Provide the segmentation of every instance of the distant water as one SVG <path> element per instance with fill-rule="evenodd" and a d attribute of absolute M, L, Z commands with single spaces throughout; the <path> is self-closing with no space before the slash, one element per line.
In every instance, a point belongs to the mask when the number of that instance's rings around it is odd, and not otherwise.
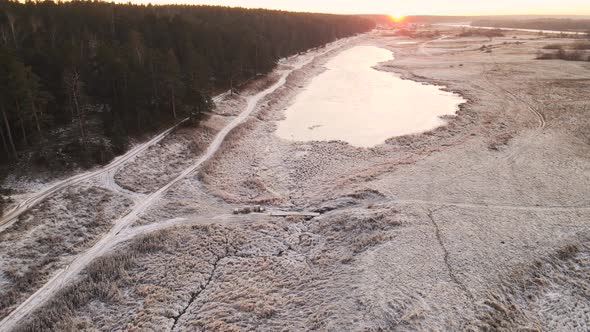
<path fill-rule="evenodd" d="M 492 30 L 515 31 L 527 32 L 536 33 L 553 34 L 576 35 L 586 35 L 586 32 L 561 31 L 557 30 L 545 30 L 533 29 L 515 28 L 495 27 L 491 27 L 473 26 L 469 24 L 459 23 L 442 23 L 438 24 L 432 24 L 434 25 L 454 27 L 467 28 L 479 29 Z"/>
<path fill-rule="evenodd" d="M 359 147 L 371 147 L 382 143 L 388 138 L 427 131 L 446 123 L 439 116 L 455 113 L 465 100 L 458 95 L 442 90 L 438 87 L 401 79 L 394 74 L 377 70 L 372 67 L 381 62 L 392 60 L 392 53 L 382 48 L 371 46 L 358 46 L 342 52 L 327 63 L 327 70 L 313 79 L 307 87 L 295 98 L 294 102 L 286 111 L 286 119 L 279 122 L 276 134 L 281 138 L 298 141 L 335 140 L 342 140 Z"/>

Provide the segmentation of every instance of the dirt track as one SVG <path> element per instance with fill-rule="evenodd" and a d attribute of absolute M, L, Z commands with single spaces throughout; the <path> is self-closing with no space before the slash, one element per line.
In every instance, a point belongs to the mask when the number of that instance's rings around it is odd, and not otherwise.
<path fill-rule="evenodd" d="M 111 171 L 115 171 L 127 162 L 143 152 L 151 146 L 156 144 L 168 135 L 177 126 L 173 126 L 148 141 L 133 148 L 123 155 L 116 158 L 108 165 L 95 170 L 79 174 L 59 181 L 38 192 L 33 193 L 30 197 L 18 203 L 14 206 L 0 218 L 0 233 L 14 223 L 20 215 L 31 209 L 34 206 L 44 200 L 51 195 L 69 186 L 77 184 L 89 179 L 102 175 Z"/>
<path fill-rule="evenodd" d="M 103 240 L 74 260 L 66 279 L 75 283 L 63 289 L 57 280 L 47 283 L 43 292 L 2 323 L 7 329 L 32 312 L 22 329 L 51 325 L 52 329 L 105 330 L 123 329 L 204 330 L 384 330 L 476 330 L 557 329 L 587 331 L 590 318 L 589 309 L 583 304 L 588 297 L 590 208 L 590 116 L 590 105 L 584 93 L 590 88 L 590 63 L 534 60 L 537 50 L 555 40 L 522 33 L 494 39 L 456 38 L 450 30 L 447 38 L 410 44 L 396 44 L 404 39 L 372 34 L 338 45 L 283 77 L 262 94 L 251 94 L 246 110 L 237 117 L 221 132 L 198 161 L 160 189 L 141 198 L 132 212 L 117 222 Z M 394 138 L 371 149 L 356 148 L 342 142 L 289 142 L 272 134 L 283 110 L 335 52 L 360 43 L 392 49 L 396 59 L 376 67 L 414 80 L 444 86 L 469 100 L 454 117 L 448 119 L 448 125 L 423 134 Z M 273 219 L 262 215 L 231 217 L 226 214 L 234 205 L 261 203 L 272 209 L 321 211 L 320 217 Z M 97 281 L 92 259 L 108 252 L 106 259 L 116 263 L 128 252 L 136 252 L 122 273 L 107 273 Z M 74 310 L 60 311 L 70 300 L 67 290 L 87 294 Z M 97 295 L 107 280 L 109 296 Z M 492 45 L 490 54 L 480 50 L 481 45 Z M 157 237 L 141 238 L 141 234 L 161 234 Z M 139 244 L 153 249 L 136 251 Z M 132 226 L 140 216 L 142 226 Z"/>
<path fill-rule="evenodd" d="M 163 194 L 186 178 L 216 153 L 230 131 L 246 120 L 256 108 L 260 100 L 285 84 L 286 78 L 292 71 L 297 70 L 306 65 L 313 60 L 315 55 L 313 53 L 309 56 L 298 57 L 287 69 L 278 70 L 280 77 L 275 83 L 248 98 L 246 109 L 240 113 L 218 132 L 207 148 L 194 163 L 187 167 L 179 174 L 157 190 L 138 200 L 131 210 L 119 219 L 113 222 L 113 227 L 90 248 L 84 251 L 77 256 L 64 268 L 58 271 L 39 289 L 0 322 L 2 329 L 13 330 L 22 319 L 43 305 L 59 292 L 63 286 L 72 280 L 94 259 L 100 256 L 115 244 L 119 242 L 118 235 L 123 232 L 123 237 L 128 228 L 148 209 L 158 201 Z M 159 141 L 169 133 L 172 128 L 143 145 L 135 152 L 129 153 L 119 160 L 132 158 L 138 153 Z M 91 173 L 82 175 L 84 179 L 108 172 L 111 168 L 118 167 L 119 163 L 115 162 L 105 168 Z M 78 182 L 78 177 L 63 181 L 64 185 L 72 185 Z M 41 199 L 56 189 L 51 188 L 36 196 Z M 327 49 L 338 47 L 339 41 Z"/>

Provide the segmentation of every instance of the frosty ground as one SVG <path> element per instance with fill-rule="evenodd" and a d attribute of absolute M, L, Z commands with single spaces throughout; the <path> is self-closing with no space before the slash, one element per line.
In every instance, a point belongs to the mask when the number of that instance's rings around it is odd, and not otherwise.
<path fill-rule="evenodd" d="M 590 249 L 587 244 L 590 212 L 590 123 L 589 116 L 590 62 L 535 60 L 537 52 L 546 44 L 574 42 L 518 32 L 496 39 L 455 37 L 457 31 L 448 30 L 444 39 L 419 39 L 416 44 L 399 43 L 410 40 L 377 32 L 353 38 L 283 62 L 276 73 L 249 85 L 241 95 L 225 96 L 201 128 L 181 127 L 109 175 L 101 176 L 66 188 L 22 215 L 13 225 L 2 232 L 0 289 L 3 318 L 19 307 L 24 315 L 9 326 L 15 330 L 153 330 L 157 331 L 326 330 L 550 330 L 561 329 L 585 331 L 589 329 Z M 469 100 L 445 126 L 422 134 L 393 138 L 371 149 L 357 148 L 343 142 L 293 142 L 280 139 L 273 133 L 286 108 L 332 56 L 355 45 L 374 45 L 392 50 L 396 58 L 375 68 L 407 79 L 441 85 Z M 290 70 L 285 83 L 263 96 L 250 117 L 228 134 L 221 146 L 201 167 L 181 178 L 137 214 L 130 226 L 113 235 L 109 244 L 84 261 L 82 273 L 72 275 L 50 295 L 36 297 L 35 290 L 52 280 L 52 276 L 110 234 L 115 222 L 199 160 L 215 136 L 244 110 L 253 96 L 281 81 L 279 71 Z M 320 212 L 320 217 L 272 217 L 268 214 L 232 215 L 233 208 L 258 203 L 270 210 Z"/>

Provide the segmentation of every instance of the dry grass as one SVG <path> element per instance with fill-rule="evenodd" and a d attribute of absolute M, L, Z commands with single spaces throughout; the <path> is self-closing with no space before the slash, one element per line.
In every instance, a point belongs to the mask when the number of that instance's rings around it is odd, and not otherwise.
<path fill-rule="evenodd" d="M 122 289 L 130 279 L 128 271 L 137 264 L 137 258 L 142 255 L 156 252 L 165 248 L 169 231 L 160 231 L 143 236 L 135 240 L 125 249 L 109 255 L 96 258 L 84 271 L 80 279 L 72 285 L 61 291 L 22 325 L 18 327 L 15 331 L 50 331 L 63 330 L 76 331 L 76 316 L 79 310 L 92 301 L 97 300 L 106 304 L 116 304 L 122 300 Z"/>
<path fill-rule="evenodd" d="M 161 306 L 171 306 L 165 310 L 170 318 L 181 309 L 177 302 L 187 295 L 186 288 L 199 289 L 199 285 L 205 284 L 212 262 L 233 252 L 231 248 L 245 242 L 245 239 L 232 235 L 230 231 L 214 226 L 195 226 L 181 231 L 165 230 L 144 235 L 121 247 L 111 254 L 96 258 L 82 273 L 78 280 L 58 293 L 45 305 L 39 309 L 20 326 L 16 331 L 75 331 L 80 329 L 81 322 L 97 327 L 101 324 L 109 324 L 116 329 L 134 329 L 143 330 L 142 325 L 148 323 L 143 316 L 149 313 L 153 319 L 161 310 Z M 101 308 L 118 308 L 113 312 L 100 318 L 107 321 L 98 322 L 92 311 L 96 303 Z M 129 304 L 138 316 L 130 317 L 126 314 Z M 158 307 L 157 311 L 148 307 L 153 305 Z M 261 308 L 262 312 L 268 313 L 268 309 Z M 170 274 L 171 268 L 175 269 L 175 274 Z M 87 329 L 93 329 L 92 326 L 83 326 Z M 84 315 L 90 310 L 90 317 Z"/>
<path fill-rule="evenodd" d="M 205 184 L 210 184 L 211 177 L 215 177 L 216 170 L 221 164 L 225 154 L 238 148 L 241 140 L 244 137 L 255 127 L 258 120 L 254 118 L 250 118 L 243 123 L 235 127 L 226 137 L 218 151 L 210 159 L 206 161 L 200 169 L 198 175 L 199 180 Z"/>
<path fill-rule="evenodd" d="M 4 271 L 4 277 L 7 278 L 10 284 L 0 298 L 0 309 L 7 311 L 7 309 L 12 307 L 21 300 L 24 294 L 28 294 L 33 291 L 35 286 L 39 285 L 41 280 L 45 280 L 49 274 L 46 271 L 48 266 L 50 266 L 57 261 L 57 258 L 44 258 L 24 271 L 20 267 L 16 266 L 10 269 Z"/>
<path fill-rule="evenodd" d="M 169 135 L 159 143 L 153 146 L 130 162 L 126 166 L 116 173 L 115 178 L 118 185 L 128 190 L 143 193 L 150 193 L 156 191 L 177 176 L 188 167 L 200 156 L 217 132 L 212 128 L 206 126 L 207 121 L 201 121 L 198 127 L 178 127 Z"/>
<path fill-rule="evenodd" d="M 61 330 L 72 331 L 76 330 L 75 319 L 77 311 L 91 301 L 97 299 L 105 303 L 113 303 L 119 301 L 121 297 L 121 284 L 127 275 L 126 270 L 133 266 L 134 257 L 132 253 L 118 253 L 96 259 L 86 268 L 85 273 L 81 280 L 61 291 L 47 304 L 33 314 L 25 323 L 20 325 L 15 331 L 20 332 L 52 331 Z"/>
<path fill-rule="evenodd" d="M 491 139 L 491 140 L 488 144 L 488 149 L 492 150 L 497 151 L 501 150 L 501 148 L 505 147 L 514 136 L 510 133 L 502 133 L 504 134 L 497 135 Z"/>
<path fill-rule="evenodd" d="M 328 218 L 323 218 L 314 222 L 314 232 L 320 234 L 324 237 L 328 238 L 337 243 L 340 249 L 340 262 L 344 264 L 350 263 L 355 256 L 373 247 L 378 246 L 389 241 L 394 238 L 397 229 L 402 226 L 402 218 L 395 209 L 387 209 L 389 210 L 377 209 L 368 210 L 362 209 L 353 209 L 347 213 L 337 214 Z"/>
<path fill-rule="evenodd" d="M 112 220 L 124 212 L 132 202 L 98 187 L 84 187 L 80 189 L 68 189 L 45 201 L 30 212 L 22 215 L 16 223 L 0 235 L 0 257 L 2 272 L 6 277 L 7 282 L 0 290 L 0 315 L 4 316 L 16 305 L 23 300 L 51 276 L 54 271 L 64 265 L 71 257 L 90 245 L 95 239 L 109 229 Z"/>
<path fill-rule="evenodd" d="M 25 322 L 17 331 L 91 330 L 95 328 L 101 329 L 146 330 L 170 327 L 174 319 L 179 328 L 187 330 L 229 331 L 265 325 L 270 329 L 280 329 L 286 317 L 299 316 L 302 309 L 306 315 L 316 312 L 318 319 L 325 319 L 333 314 L 333 310 L 322 309 L 322 301 L 308 288 L 317 287 L 320 292 L 331 292 L 318 277 L 319 269 L 332 269 L 334 263 L 349 264 L 356 255 L 391 238 L 392 232 L 402 224 L 394 210 L 376 209 L 374 213 L 363 214 L 356 210 L 334 216 L 320 222 L 297 219 L 264 223 L 254 223 L 236 227 L 208 226 L 196 226 L 145 235 L 119 248 L 115 253 L 95 259 L 76 282 L 62 291 Z M 299 320 L 294 329 L 304 329 L 313 322 Z"/>
<path fill-rule="evenodd" d="M 479 315 L 469 326 L 482 330 L 506 331 L 525 330 L 529 331 L 534 330 L 588 330 L 588 305 L 582 304 L 590 295 L 587 277 L 590 270 L 590 264 L 588 248 L 581 248 L 577 245 L 567 245 L 546 258 L 535 262 L 522 270 L 517 271 L 506 279 L 503 285 L 484 302 Z M 564 301 L 554 301 L 555 296 Z M 567 303 L 570 307 L 562 307 Z"/>
<path fill-rule="evenodd" d="M 354 241 L 352 245 L 352 249 L 355 254 L 361 253 L 362 252 L 369 248 L 379 245 L 392 239 L 392 235 L 380 233 L 381 234 L 374 234 L 357 238 Z"/>

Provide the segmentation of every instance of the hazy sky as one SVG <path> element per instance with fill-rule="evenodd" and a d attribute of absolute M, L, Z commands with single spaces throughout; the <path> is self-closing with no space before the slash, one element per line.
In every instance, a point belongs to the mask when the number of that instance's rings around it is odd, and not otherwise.
<path fill-rule="evenodd" d="M 324 12 L 339 13 L 380 13 L 398 15 L 423 14 L 447 15 L 481 15 L 504 14 L 544 14 L 590 15 L 590 0 L 406 0 L 402 1 L 390 0 L 136 0 L 131 2 L 152 3 L 179 3 L 219 5 L 278 9 L 298 11 Z"/>

